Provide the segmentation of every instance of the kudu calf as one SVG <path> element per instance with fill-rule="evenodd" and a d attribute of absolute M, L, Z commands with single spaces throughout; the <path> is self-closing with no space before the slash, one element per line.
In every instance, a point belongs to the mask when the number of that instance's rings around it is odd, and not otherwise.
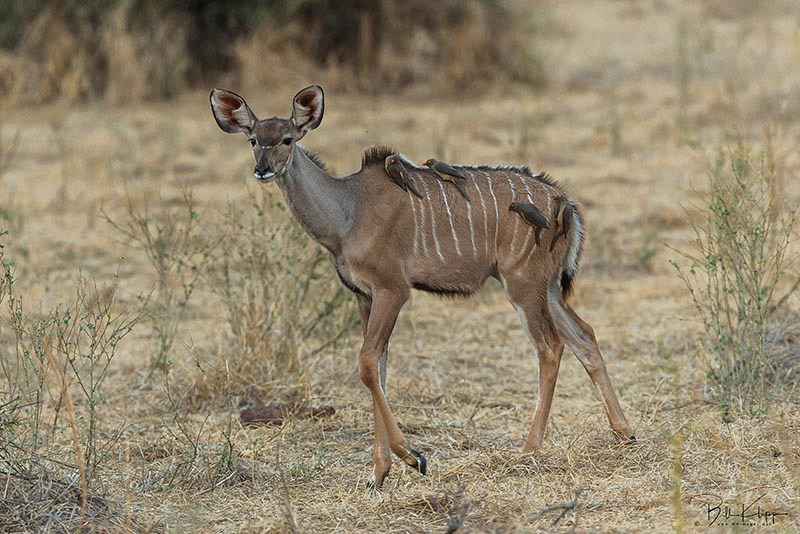
<path fill-rule="evenodd" d="M 574 221 L 566 238 L 558 240 L 551 253 L 546 245 L 537 246 L 530 230 L 508 206 L 515 201 L 533 202 L 552 219 L 555 206 L 552 196 L 566 194 L 560 186 L 543 174 L 534 175 L 525 167 L 458 166 L 472 202 L 467 202 L 454 188 L 435 179 L 428 169 L 407 167 L 423 197 L 397 187 L 385 173 L 384 158 L 393 151 L 381 147 L 366 150 L 360 171 L 342 179 L 328 175 L 319 161 L 297 144 L 307 132 L 318 127 L 323 117 L 324 97 L 320 86 L 309 86 L 294 95 L 291 119 L 273 118 L 259 120 L 240 95 L 215 88 L 209 96 L 216 123 L 227 133 L 244 133 L 252 145 L 256 162 L 254 177 L 264 183 L 276 181 L 293 215 L 313 239 L 325 247 L 343 284 L 355 294 L 359 306 L 364 339 L 359 355 L 359 376 L 372 395 L 375 437 L 371 485 L 380 487 L 391 466 L 390 451 L 424 474 L 427 466 L 423 455 L 411 448 L 401 432 L 386 399 L 388 342 L 400 311 L 413 288 L 444 295 L 468 295 L 478 290 L 490 276 L 500 280 L 532 343 L 539 362 L 539 390 L 536 410 L 523 451 L 532 451 L 541 446 L 565 342 L 570 347 L 602 394 L 611 429 L 622 439 L 634 439 L 608 375 L 593 330 L 565 303 L 577 272 L 583 237 L 582 218 L 574 205 Z"/>

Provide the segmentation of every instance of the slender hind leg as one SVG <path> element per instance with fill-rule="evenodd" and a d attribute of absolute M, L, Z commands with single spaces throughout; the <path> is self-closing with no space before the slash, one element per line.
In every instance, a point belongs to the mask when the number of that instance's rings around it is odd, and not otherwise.
<path fill-rule="evenodd" d="M 534 417 L 522 452 L 528 452 L 538 449 L 541 445 L 550 411 L 564 346 L 559 337 L 557 330 L 549 312 L 546 298 L 542 292 L 530 292 L 529 281 L 518 282 L 510 281 L 504 284 L 509 299 L 516 310 L 538 357 L 539 377 L 537 404 Z"/>
<path fill-rule="evenodd" d="M 391 453 L 388 434 L 377 404 L 373 399 L 374 423 L 374 430 L 375 436 L 373 452 L 373 470 L 368 483 L 369 487 L 380 488 L 391 467 Z M 372 303 L 372 299 L 365 295 L 356 294 L 359 310 L 363 335 L 366 336 Z M 383 348 L 378 364 L 379 370 L 380 388 L 384 396 L 386 395 L 386 385 L 388 362 L 388 342 Z"/>
<path fill-rule="evenodd" d="M 590 325 L 581 319 L 573 309 L 562 300 L 559 290 L 556 286 L 551 286 L 549 293 L 550 309 L 559 334 L 584 367 L 593 383 L 601 392 L 610 426 L 616 435 L 624 440 L 635 440 L 633 433 L 625 417 L 607 371 L 605 362 L 599 349 L 595 334 Z"/>

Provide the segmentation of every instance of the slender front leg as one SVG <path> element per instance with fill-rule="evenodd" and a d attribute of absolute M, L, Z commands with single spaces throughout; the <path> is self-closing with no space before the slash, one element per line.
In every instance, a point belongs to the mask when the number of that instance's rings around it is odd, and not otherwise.
<path fill-rule="evenodd" d="M 368 485 L 374 488 L 380 488 L 391 467 L 389 440 L 388 434 L 377 404 L 373 399 L 375 435 L 373 454 L 373 470 Z M 363 335 L 366 337 L 367 328 L 371 312 L 372 300 L 368 295 L 356 294 L 360 315 Z M 383 349 L 379 363 L 380 387 L 385 397 L 386 394 L 386 383 L 388 360 L 388 342 Z"/>
<path fill-rule="evenodd" d="M 408 289 L 378 291 L 373 296 L 365 338 L 359 356 L 359 372 L 362 381 L 369 390 L 373 400 L 376 434 L 375 441 L 377 450 L 382 438 L 381 427 L 386 432 L 389 448 L 406 463 L 425 474 L 426 470 L 426 461 L 422 455 L 408 446 L 391 412 L 385 397 L 384 388 L 382 384 L 385 380 L 385 365 L 381 365 L 392 332 L 398 315 L 408 296 Z M 374 484 L 379 487 L 386 473 L 381 471 L 382 467 L 376 464 Z"/>

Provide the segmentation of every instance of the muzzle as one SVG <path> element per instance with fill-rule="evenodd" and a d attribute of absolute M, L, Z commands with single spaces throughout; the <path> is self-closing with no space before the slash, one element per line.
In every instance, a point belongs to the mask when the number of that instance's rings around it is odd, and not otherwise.
<path fill-rule="evenodd" d="M 258 181 L 264 183 L 268 183 L 274 180 L 276 176 L 276 173 L 270 170 L 269 166 L 256 165 L 253 175 Z"/>

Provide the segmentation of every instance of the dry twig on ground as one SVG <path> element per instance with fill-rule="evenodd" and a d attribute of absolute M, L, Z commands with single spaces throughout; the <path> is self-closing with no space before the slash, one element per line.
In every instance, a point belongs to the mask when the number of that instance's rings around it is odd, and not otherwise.
<path fill-rule="evenodd" d="M 554 510 L 562 510 L 560 514 L 551 522 L 551 526 L 556 525 L 568 511 L 572 510 L 575 516 L 577 516 L 579 503 L 579 498 L 582 493 L 591 488 L 583 488 L 583 487 L 576 490 L 574 499 L 567 503 L 561 503 L 545 507 L 536 514 L 528 519 L 525 523 L 534 523 L 541 517 L 547 513 Z M 577 517 L 574 522 L 577 523 Z"/>

